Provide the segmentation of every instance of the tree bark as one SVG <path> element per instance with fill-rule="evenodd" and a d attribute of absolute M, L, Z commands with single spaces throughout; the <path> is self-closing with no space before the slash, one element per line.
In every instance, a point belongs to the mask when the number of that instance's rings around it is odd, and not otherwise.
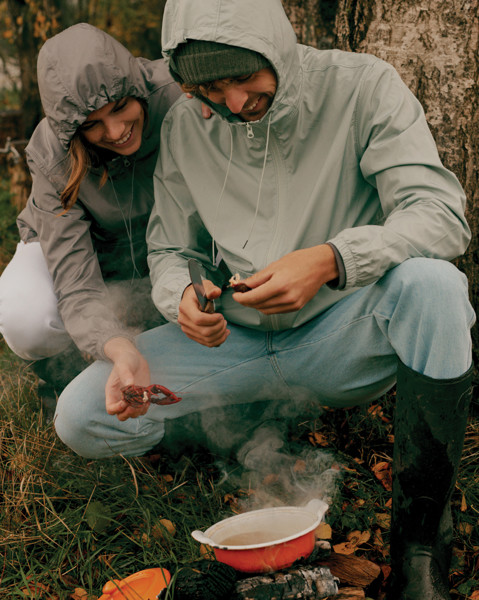
<path fill-rule="evenodd" d="M 472 233 L 472 241 L 465 255 L 456 261 L 457 266 L 468 275 L 471 301 L 476 309 L 479 296 L 479 94 L 479 0 L 400 0 L 339 0 L 336 22 L 336 46 L 344 50 L 369 53 L 384 59 L 395 67 L 403 79 L 422 104 L 442 160 L 446 167 L 456 174 L 464 188 L 468 199 L 466 214 Z M 479 339 L 477 326 L 473 330 L 473 354 L 475 365 L 478 366 Z"/>
<path fill-rule="evenodd" d="M 283 0 L 284 9 L 294 29 L 300 43 L 313 46 L 317 48 L 327 48 L 331 47 L 334 39 L 334 29 L 338 0 Z"/>

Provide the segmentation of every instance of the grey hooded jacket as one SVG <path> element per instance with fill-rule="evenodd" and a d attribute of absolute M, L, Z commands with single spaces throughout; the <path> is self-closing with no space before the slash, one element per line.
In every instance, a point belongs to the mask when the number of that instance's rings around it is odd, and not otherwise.
<path fill-rule="evenodd" d="M 264 330 L 282 330 L 303 324 L 360 287 L 375 282 L 390 269 L 411 257 L 422 256 L 450 260 L 464 252 L 471 235 L 464 217 L 465 196 L 457 178 L 442 165 L 421 106 L 390 65 L 370 55 L 316 49 L 299 44 L 279 0 L 168 0 L 164 12 L 162 49 L 171 71 L 175 73 L 174 48 L 188 39 L 208 40 L 248 48 L 264 55 L 275 70 L 279 84 L 269 112 L 259 121 L 246 124 L 220 106 L 213 117 L 203 123 L 195 101 L 178 100 L 163 122 L 161 154 L 155 174 L 156 203 L 148 229 L 149 259 L 155 305 L 171 322 L 176 320 L 183 290 L 188 283 L 186 259 L 193 256 L 203 264 L 205 276 L 221 285 L 225 281 L 223 272 L 215 266 L 216 249 L 231 273 L 247 277 L 292 251 L 329 242 L 338 250 L 345 269 L 344 290 L 324 286 L 301 310 L 286 314 L 266 315 L 235 303 L 228 292 L 222 294 L 220 309 L 228 321 Z"/>
<path fill-rule="evenodd" d="M 45 42 L 38 57 L 38 80 L 45 117 L 36 128 L 26 149 L 27 158 L 33 181 L 32 191 L 26 207 L 17 219 L 21 238 L 24 242 L 40 241 L 52 277 L 60 314 L 67 330 L 79 348 L 97 357 L 103 357 L 103 345 L 108 339 L 120 335 L 130 336 L 124 324 L 117 319 L 106 304 L 106 281 L 115 280 L 133 281 L 148 275 L 145 235 L 146 227 L 153 202 L 152 176 L 158 153 L 161 123 L 168 109 L 181 93 L 179 86 L 171 78 L 163 60 L 152 61 L 133 57 L 127 49 L 104 32 L 88 24 L 77 24 Z M 75 131 L 85 120 L 90 112 L 126 96 L 132 96 L 147 101 L 148 114 L 141 147 L 134 155 L 126 157 L 117 156 L 108 162 L 109 179 L 101 189 L 99 184 L 104 167 L 93 167 L 81 184 L 79 200 L 64 216 L 59 197 L 68 178 L 68 145 Z"/>

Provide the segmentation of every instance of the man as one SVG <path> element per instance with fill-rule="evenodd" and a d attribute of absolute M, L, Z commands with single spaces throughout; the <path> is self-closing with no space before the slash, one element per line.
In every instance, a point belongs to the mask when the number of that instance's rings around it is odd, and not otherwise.
<path fill-rule="evenodd" d="M 371 56 L 313 49 L 298 44 L 279 0 L 168 0 L 163 19 L 163 51 L 174 79 L 212 108 L 213 117 L 204 122 L 195 101 L 179 100 L 165 119 L 155 181 L 156 204 L 148 229 L 149 257 L 155 305 L 173 323 L 139 336 L 138 348 L 148 360 L 152 380 L 169 386 L 184 399 L 172 407 L 145 407 L 139 420 L 118 393 L 122 384 L 148 382 L 143 368 L 110 376 L 106 391 L 107 411 L 119 421 L 100 417 L 101 388 L 110 373 L 107 364 L 94 366 L 63 394 L 57 414 L 57 432 L 77 451 L 89 456 L 104 456 L 113 452 L 142 453 L 162 439 L 168 419 L 174 428 L 177 417 L 209 407 L 275 399 L 280 406 L 295 406 L 306 398 L 334 408 L 368 402 L 381 396 L 397 382 L 391 556 L 393 578 L 388 600 L 449 600 L 447 581 L 452 535 L 449 503 L 461 454 L 471 392 L 471 329 L 474 319 L 464 276 L 448 261 L 463 253 L 471 236 L 464 217 L 464 194 L 455 176 L 442 166 L 421 108 L 392 67 Z M 194 258 L 202 265 L 207 296 L 217 304 L 215 314 L 202 312 L 189 278 L 186 260 Z M 238 293 L 227 287 L 229 278 L 237 273 L 251 290 Z M 78 410 L 80 395 L 91 410 Z"/>

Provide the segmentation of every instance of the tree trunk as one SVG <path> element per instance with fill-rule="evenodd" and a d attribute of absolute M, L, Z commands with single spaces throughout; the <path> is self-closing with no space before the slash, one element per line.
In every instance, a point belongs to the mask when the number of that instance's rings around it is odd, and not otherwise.
<path fill-rule="evenodd" d="M 46 0 L 36 4 L 30 3 L 23 0 L 7 0 L 7 6 L 10 23 L 12 38 L 15 45 L 19 63 L 21 84 L 21 98 L 24 130 L 23 137 L 29 138 L 42 116 L 42 111 L 37 82 L 36 69 L 38 50 L 44 41 L 59 30 L 60 26 L 58 19 L 59 13 L 54 3 Z"/>
<path fill-rule="evenodd" d="M 472 303 L 476 309 L 479 291 L 479 113 L 479 0 L 400 0 L 339 0 L 336 27 L 337 38 L 335 45 L 344 50 L 369 53 L 384 59 L 396 68 L 405 82 L 423 105 L 429 125 L 437 143 L 441 158 L 446 167 L 456 174 L 465 190 L 468 201 L 466 214 L 473 234 L 471 243 L 465 255 L 456 261 L 457 266 L 468 275 Z M 478 364 L 479 342 L 478 331 L 476 326 L 473 330 L 473 354 L 476 368 Z"/>
<path fill-rule="evenodd" d="M 294 29 L 300 43 L 318 48 L 327 48 L 331 47 L 334 39 L 334 27 L 337 8 L 338 0 L 283 0 L 284 9 Z"/>

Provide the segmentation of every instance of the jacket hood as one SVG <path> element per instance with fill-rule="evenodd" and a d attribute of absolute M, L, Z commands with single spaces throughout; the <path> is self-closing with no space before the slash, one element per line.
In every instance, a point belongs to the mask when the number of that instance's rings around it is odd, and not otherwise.
<path fill-rule="evenodd" d="M 78 127 L 85 121 L 89 113 L 100 108 L 106 104 L 126 96 L 133 96 L 147 100 L 149 94 L 142 71 L 142 64 L 126 48 L 109 35 L 94 26 L 81 22 L 65 30 L 45 42 L 39 53 L 37 66 L 38 82 L 43 110 L 52 129 L 66 148 Z"/>
<path fill-rule="evenodd" d="M 210 41 L 247 48 L 263 55 L 271 64 L 276 72 L 278 84 L 273 106 L 283 103 L 291 104 L 291 96 L 288 103 L 288 90 L 299 70 L 299 62 L 296 50 L 296 35 L 285 13 L 280 0 L 204 0 L 167 0 L 163 17 L 162 32 L 162 43 L 163 55 L 173 76 L 176 77 L 174 58 L 174 52 L 177 46 L 191 39 Z"/>

